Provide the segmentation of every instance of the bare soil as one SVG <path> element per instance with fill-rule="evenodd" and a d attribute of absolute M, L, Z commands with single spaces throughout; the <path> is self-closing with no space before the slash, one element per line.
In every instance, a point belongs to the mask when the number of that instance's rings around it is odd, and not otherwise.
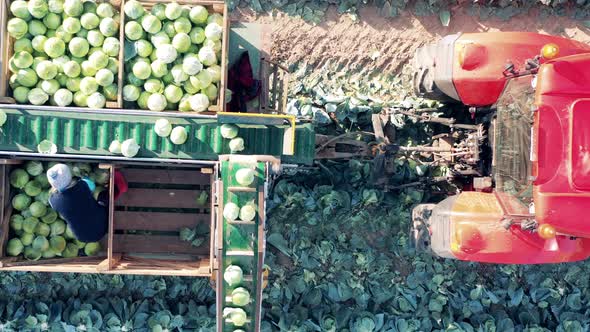
<path fill-rule="evenodd" d="M 476 16 L 469 15 L 464 7 L 453 10 L 450 27 L 443 27 L 437 16 L 422 17 L 413 15 L 411 10 L 407 10 L 398 18 L 385 18 L 380 16 L 375 8 L 362 8 L 359 14 L 360 20 L 354 22 L 348 15 L 339 15 L 333 7 L 328 12 L 323 23 L 317 26 L 311 25 L 298 18 L 290 17 L 283 13 L 277 13 L 275 17 L 268 15 L 257 15 L 247 10 L 238 10 L 232 14 L 232 20 L 264 23 L 272 25 L 272 39 L 271 58 L 286 65 L 305 63 L 318 67 L 328 62 L 341 64 L 344 68 L 350 68 L 369 73 L 379 72 L 387 74 L 396 74 L 413 55 L 415 49 L 426 43 L 434 41 L 446 35 L 462 32 L 511 31 L 530 31 L 563 36 L 585 42 L 590 42 L 590 30 L 577 21 L 566 17 L 553 16 L 547 19 L 540 18 L 537 12 L 532 11 L 527 15 L 520 15 L 507 22 L 495 18 L 483 21 Z"/>

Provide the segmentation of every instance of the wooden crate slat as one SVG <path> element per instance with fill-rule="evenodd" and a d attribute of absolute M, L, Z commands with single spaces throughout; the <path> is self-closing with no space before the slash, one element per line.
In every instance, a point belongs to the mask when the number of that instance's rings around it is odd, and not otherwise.
<path fill-rule="evenodd" d="M 168 189 L 152 189 L 130 188 L 126 193 L 122 194 L 116 202 L 117 206 L 136 207 L 170 208 L 199 208 L 208 207 L 208 204 L 199 206 L 197 203 L 197 199 L 201 192 L 202 191 L 196 190 Z"/>
<path fill-rule="evenodd" d="M 129 275 L 156 275 L 177 276 L 210 277 L 211 273 L 209 269 L 209 259 L 205 258 L 195 261 L 189 263 L 181 261 L 177 262 L 176 265 L 171 265 L 164 267 L 156 265 L 150 266 L 145 263 L 139 264 L 124 258 L 115 265 L 112 270 L 102 271 L 97 271 L 97 267 L 104 259 L 96 258 L 93 260 L 88 260 L 83 264 L 75 262 L 65 262 L 37 265 L 26 265 L 3 267 L 1 271 L 20 271 L 43 272 L 80 273 L 126 274 Z M 170 262 L 174 263 L 174 261 L 166 261 L 166 263 Z"/>
<path fill-rule="evenodd" d="M 114 267 L 110 272 L 116 273 L 129 274 L 156 275 L 167 275 L 190 276 L 210 276 L 211 272 L 209 269 L 209 258 L 203 258 L 197 261 L 186 262 L 186 261 L 163 260 L 151 259 L 138 259 L 134 257 L 124 256 Z"/>
<path fill-rule="evenodd" d="M 181 253 L 199 255 L 207 255 L 209 251 L 208 246 L 197 247 L 193 247 L 189 242 L 181 241 L 178 236 L 152 235 L 115 234 L 114 237 L 113 248 L 113 252 L 122 253 L 131 253 L 135 252 L 140 253 Z"/>
<path fill-rule="evenodd" d="M 173 170 L 151 169 L 141 169 L 130 168 L 126 169 L 121 169 L 121 171 L 124 175 L 128 183 L 143 183 L 166 184 L 184 184 L 191 185 L 189 184 L 202 185 L 210 185 L 211 179 L 210 175 L 200 173 L 198 170 Z"/>
<path fill-rule="evenodd" d="M 155 212 L 146 212 L 116 211 L 114 215 L 115 217 L 116 223 L 115 230 L 140 230 L 163 231 L 177 231 L 184 227 L 195 227 L 197 224 L 209 222 L 209 216 L 205 214 L 179 213 Z"/>
<path fill-rule="evenodd" d="M 9 234 L 10 230 L 9 223 L 12 212 L 12 208 L 9 182 L 8 180 L 11 168 L 7 165 L 2 165 L 0 168 L 0 178 L 1 176 L 0 185 L 0 191 L 2 196 L 0 206 L 0 219 L 1 217 L 3 222 L 0 228 L 0 257 L 5 257 L 5 248 L 9 239 Z"/>

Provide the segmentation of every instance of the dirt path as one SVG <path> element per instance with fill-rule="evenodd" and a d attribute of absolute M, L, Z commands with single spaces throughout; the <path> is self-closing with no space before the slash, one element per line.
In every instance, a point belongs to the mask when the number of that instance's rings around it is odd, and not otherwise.
<path fill-rule="evenodd" d="M 287 65 L 303 62 L 317 66 L 330 62 L 337 62 L 345 67 L 369 73 L 375 72 L 396 73 L 411 56 L 417 47 L 446 35 L 461 32 L 510 31 L 532 31 L 564 36 L 586 42 L 590 42 L 590 30 L 577 21 L 564 17 L 551 17 L 543 20 L 534 12 L 514 18 L 508 22 L 495 19 L 480 21 L 478 17 L 467 14 L 466 9 L 460 8 L 453 11 L 450 27 L 443 27 L 437 16 L 419 17 L 407 10 L 398 18 L 384 18 L 378 15 L 375 8 L 363 8 L 360 12 L 360 21 L 354 22 L 346 15 L 338 15 L 334 9 L 329 10 L 323 23 L 316 27 L 297 18 L 292 18 L 280 12 L 275 18 L 267 15 L 255 17 L 250 11 L 236 11 L 231 19 L 273 24 L 272 58 Z"/>

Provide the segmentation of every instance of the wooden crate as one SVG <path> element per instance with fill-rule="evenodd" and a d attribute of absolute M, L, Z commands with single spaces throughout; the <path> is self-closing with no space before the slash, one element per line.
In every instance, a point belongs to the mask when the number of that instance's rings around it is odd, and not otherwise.
<path fill-rule="evenodd" d="M 109 248 L 110 270 L 117 271 L 125 270 L 129 271 L 149 269 L 153 272 L 145 274 L 210 276 L 210 240 L 212 231 L 201 247 L 195 247 L 179 238 L 179 232 L 183 227 L 193 228 L 200 224 L 211 230 L 212 217 L 210 204 L 213 176 L 197 168 L 179 169 L 129 167 L 120 169 L 129 184 L 129 190 L 115 202 L 109 237 L 111 244 Z M 198 206 L 196 199 L 204 190 L 209 197 L 205 205 Z"/>
<path fill-rule="evenodd" d="M 15 103 L 15 101 L 12 97 L 12 92 L 8 83 L 11 75 L 9 68 L 9 61 L 14 53 L 14 38 L 9 36 L 7 32 L 7 21 L 11 18 L 10 7 L 11 0 L 2 0 L 1 9 L 2 9 L 0 19 L 2 29 L 0 39 L 0 48 L 3 52 L 0 56 L 0 65 L 2 69 L 0 80 L 0 103 Z M 118 90 L 117 101 L 107 101 L 106 108 L 112 108 L 117 109 L 122 108 L 123 104 L 122 93 L 123 74 L 120 70 L 117 77 Z M 123 21 L 122 0 L 96 0 L 97 3 L 106 2 L 110 2 L 114 7 L 118 9 L 121 14 L 121 24 Z M 122 42 L 124 38 L 124 27 L 120 26 L 119 32 L 120 50 L 118 58 L 120 63 L 122 62 L 124 45 Z"/>
<path fill-rule="evenodd" d="M 218 91 L 219 96 L 216 104 L 210 105 L 206 112 L 182 112 L 186 114 L 211 114 L 217 112 L 225 111 L 225 91 L 227 83 L 227 73 L 229 30 L 229 24 L 230 20 L 228 14 L 228 8 L 224 1 L 220 0 L 177 0 L 175 1 L 181 5 L 192 6 L 201 5 L 207 8 L 210 13 L 217 13 L 223 15 L 223 28 L 221 59 L 219 59 L 219 64 L 221 68 L 221 78 Z M 139 0 L 146 10 L 151 11 L 151 8 L 156 4 L 161 3 L 166 4 L 171 1 L 153 0 Z M 125 61 L 120 61 L 119 66 L 119 73 L 125 73 Z M 125 16 L 123 12 L 121 16 L 121 27 L 124 28 L 119 31 L 124 31 Z M 121 45 L 124 45 L 124 32 L 121 32 Z M 124 6 L 124 0 L 122 0 L 123 2 L 122 6 Z M 121 59 L 125 59 L 123 55 Z"/>
<path fill-rule="evenodd" d="M 106 248 L 107 246 L 106 237 L 100 241 L 102 249 L 98 255 L 90 257 L 84 256 L 69 258 L 60 258 L 42 259 L 35 261 L 26 260 L 22 256 L 16 257 L 7 256 L 5 250 L 7 243 L 10 238 L 10 227 L 9 223 L 13 210 L 11 202 L 16 193 L 12 189 L 9 182 L 9 175 L 13 169 L 21 167 L 25 160 L 11 159 L 0 159 L 0 215 L 2 218 L 0 221 L 0 270 L 40 271 L 49 267 L 47 266 L 66 264 L 78 266 L 82 270 L 96 271 L 98 265 L 102 261 L 106 259 L 107 253 Z M 68 269 L 64 270 L 52 270 L 52 272 L 71 272 Z"/>
<path fill-rule="evenodd" d="M 171 169 L 164 167 L 131 166 L 125 167 L 108 164 L 100 165 L 111 172 L 111 189 L 115 170 L 119 166 L 129 185 L 129 190 L 114 203 L 109 206 L 109 232 L 101 241 L 103 250 L 99 255 L 91 257 L 58 258 L 29 261 L 19 257 L 7 257 L 4 250 L 9 238 L 9 222 L 12 211 L 9 178 L 10 171 L 23 161 L 17 160 L 0 160 L 0 213 L 2 217 L 0 225 L 0 271 L 64 272 L 151 275 L 165 275 L 211 277 L 212 267 L 211 251 L 213 218 L 211 212 L 212 182 L 214 178 L 210 169 L 196 166 Z M 180 240 L 179 232 L 182 227 L 192 228 L 200 224 L 211 231 L 201 247 L 194 247 L 189 243 Z M 206 191 L 209 197 L 206 205 L 198 206 L 196 200 L 201 191 Z M 109 193 L 113 203 L 114 190 Z"/>

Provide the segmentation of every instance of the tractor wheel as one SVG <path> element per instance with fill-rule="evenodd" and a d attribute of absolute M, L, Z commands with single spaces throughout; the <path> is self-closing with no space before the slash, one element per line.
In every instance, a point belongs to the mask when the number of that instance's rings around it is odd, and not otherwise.
<path fill-rule="evenodd" d="M 434 81 L 434 67 L 422 67 L 414 70 L 413 77 L 413 83 L 414 93 L 418 96 L 424 98 L 438 101 L 443 102 L 451 101 L 452 99 L 442 92 L 436 85 Z"/>
<path fill-rule="evenodd" d="M 433 208 L 437 205 L 433 204 L 420 204 L 413 209 L 412 214 L 412 224 L 410 233 L 410 237 L 411 247 L 413 248 L 418 252 L 431 252 L 431 236 L 429 226 L 429 221 Z"/>

